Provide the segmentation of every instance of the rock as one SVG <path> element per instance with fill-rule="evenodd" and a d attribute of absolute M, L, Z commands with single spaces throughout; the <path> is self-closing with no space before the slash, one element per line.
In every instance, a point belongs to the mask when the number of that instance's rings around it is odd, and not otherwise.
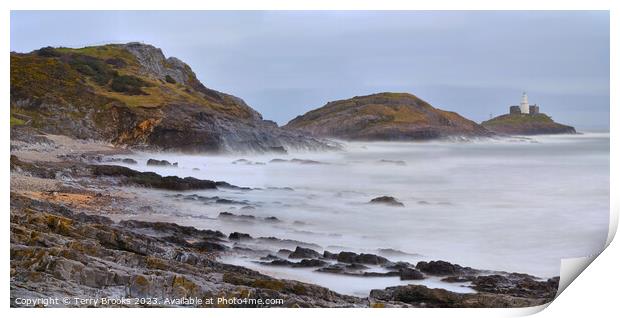
<path fill-rule="evenodd" d="M 350 271 L 357 271 L 369 269 L 369 267 L 358 263 L 352 263 L 350 264 L 346 264 L 344 267 L 345 270 Z"/>
<path fill-rule="evenodd" d="M 337 254 L 332 253 L 326 250 L 323 253 L 323 258 L 328 259 L 333 259 L 335 260 L 337 258 Z"/>
<path fill-rule="evenodd" d="M 280 259 L 276 259 L 269 262 L 262 262 L 260 263 L 264 265 L 279 266 L 292 266 L 296 264 L 297 263 L 286 260 Z"/>
<path fill-rule="evenodd" d="M 559 277 L 555 277 L 546 281 L 539 280 L 532 276 L 523 274 L 512 273 L 507 275 L 499 275 L 499 274 L 475 277 L 472 281 L 473 288 L 478 291 L 499 294 L 504 294 L 517 297 L 536 298 L 542 298 L 553 299 L 556 295 L 559 281 Z"/>
<path fill-rule="evenodd" d="M 379 265 L 387 263 L 388 261 L 386 258 L 372 254 L 368 254 L 362 253 L 355 257 L 355 262 L 363 264 L 375 265 Z"/>
<path fill-rule="evenodd" d="M 133 159 L 129 158 L 125 158 L 121 160 L 123 163 L 130 164 L 137 164 L 137 161 Z"/>
<path fill-rule="evenodd" d="M 309 248 L 302 248 L 304 247 L 297 246 L 295 250 L 287 257 L 292 258 L 319 258 L 321 255 L 317 252 Z"/>
<path fill-rule="evenodd" d="M 344 263 L 355 263 L 356 261 L 357 254 L 352 252 L 346 252 L 344 251 L 339 253 L 336 259 L 337 259 L 337 261 Z"/>
<path fill-rule="evenodd" d="M 209 180 L 203 180 L 190 177 L 181 178 L 174 176 L 163 177 L 157 173 L 151 172 L 140 172 L 122 166 L 102 165 L 92 165 L 91 168 L 93 175 L 98 176 L 123 177 L 126 184 L 130 184 L 169 190 L 181 191 L 207 189 L 217 189 L 217 183 Z"/>
<path fill-rule="evenodd" d="M 552 299 L 536 298 L 524 298 L 511 296 L 486 293 L 479 293 L 475 294 L 471 293 L 457 293 L 438 288 L 434 289 L 419 285 L 408 285 L 404 286 L 389 287 L 383 290 L 374 289 L 370 293 L 370 298 L 375 300 L 392 301 L 397 301 L 413 305 L 415 307 L 444 308 L 457 308 L 461 307 L 478 308 L 497 308 L 520 307 L 528 307 L 541 305 L 550 301 Z"/>
<path fill-rule="evenodd" d="M 281 222 L 282 221 L 278 219 L 278 218 L 274 216 L 272 216 L 264 218 L 265 221 L 275 223 Z"/>
<path fill-rule="evenodd" d="M 407 268 L 403 268 L 399 270 L 400 281 L 401 280 L 419 280 L 424 279 L 424 275 L 419 271 L 415 269 Z"/>
<path fill-rule="evenodd" d="M 448 112 L 435 108 L 426 102 L 411 94 L 386 92 L 365 96 L 357 96 L 349 99 L 330 102 L 320 108 L 313 110 L 290 121 L 284 128 L 293 131 L 298 131 L 319 137 L 330 137 L 347 140 L 417 140 L 443 138 L 458 136 L 491 136 L 490 132 L 483 127 L 453 112 Z"/>
<path fill-rule="evenodd" d="M 327 264 L 326 262 L 318 259 L 303 259 L 299 262 L 294 264 L 293 267 L 319 267 L 323 266 Z"/>
<path fill-rule="evenodd" d="M 229 240 L 248 240 L 252 238 L 249 234 L 236 232 L 232 232 L 229 236 Z"/>
<path fill-rule="evenodd" d="M 197 249 L 203 252 L 220 252 L 229 249 L 228 247 L 222 244 L 217 243 L 209 241 L 200 241 L 202 242 L 198 242 L 191 244 L 192 247 Z"/>
<path fill-rule="evenodd" d="M 164 160 L 148 159 L 146 164 L 148 165 L 146 166 L 161 166 L 168 167 L 173 165 L 169 162 L 170 161 Z"/>
<path fill-rule="evenodd" d="M 460 275 L 474 272 L 476 271 L 468 267 L 463 267 L 457 264 L 452 264 L 448 262 L 442 261 L 432 261 L 428 262 L 422 261 L 416 264 L 416 269 L 428 274 L 435 275 Z"/>
<path fill-rule="evenodd" d="M 393 197 L 389 196 L 380 196 L 382 197 L 377 197 L 372 199 L 369 203 L 374 204 L 384 204 L 388 205 L 401 207 L 405 205 L 404 204 L 398 201 Z"/>

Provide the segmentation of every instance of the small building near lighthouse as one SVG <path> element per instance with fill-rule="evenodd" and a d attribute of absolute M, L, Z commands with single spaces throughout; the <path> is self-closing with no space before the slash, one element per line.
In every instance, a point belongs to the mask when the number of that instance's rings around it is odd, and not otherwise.
<path fill-rule="evenodd" d="M 529 114 L 533 115 L 541 113 L 540 112 L 540 107 L 536 104 L 530 105 L 528 99 L 527 93 L 523 92 L 520 103 L 519 105 L 513 105 L 509 107 L 509 114 Z"/>

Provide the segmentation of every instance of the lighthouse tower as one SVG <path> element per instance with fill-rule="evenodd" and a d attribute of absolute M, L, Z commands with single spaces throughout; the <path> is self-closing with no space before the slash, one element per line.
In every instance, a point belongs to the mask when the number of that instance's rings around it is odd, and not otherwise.
<path fill-rule="evenodd" d="M 529 104 L 527 94 L 524 92 L 523 92 L 520 104 L 520 107 L 519 107 L 522 114 L 529 114 Z"/>

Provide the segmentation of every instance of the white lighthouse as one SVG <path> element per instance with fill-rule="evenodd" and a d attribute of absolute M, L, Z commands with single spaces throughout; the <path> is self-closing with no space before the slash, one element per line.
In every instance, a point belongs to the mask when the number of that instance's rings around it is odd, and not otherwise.
<path fill-rule="evenodd" d="M 526 92 L 523 92 L 520 104 L 520 107 L 519 107 L 522 114 L 529 114 L 529 105 L 528 98 Z"/>

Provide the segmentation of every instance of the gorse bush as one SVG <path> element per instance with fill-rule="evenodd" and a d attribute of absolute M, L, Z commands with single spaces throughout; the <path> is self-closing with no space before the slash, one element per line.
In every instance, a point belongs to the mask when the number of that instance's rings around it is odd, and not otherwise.
<path fill-rule="evenodd" d="M 73 54 L 67 57 L 67 61 L 74 69 L 83 74 L 92 78 L 97 84 L 101 85 L 105 85 L 118 73 L 111 69 L 107 64 L 100 60 L 96 58 L 84 55 L 78 54 Z"/>
<path fill-rule="evenodd" d="M 145 95 L 147 94 L 140 89 L 143 87 L 153 86 L 148 83 L 137 77 L 129 75 L 120 75 L 113 78 L 110 87 L 113 91 L 117 92 L 126 93 L 132 95 Z"/>
<path fill-rule="evenodd" d="M 54 48 L 50 46 L 46 47 L 44 47 L 40 49 L 35 51 L 38 56 L 45 57 L 57 57 L 61 56 L 61 53 L 59 52 Z"/>

